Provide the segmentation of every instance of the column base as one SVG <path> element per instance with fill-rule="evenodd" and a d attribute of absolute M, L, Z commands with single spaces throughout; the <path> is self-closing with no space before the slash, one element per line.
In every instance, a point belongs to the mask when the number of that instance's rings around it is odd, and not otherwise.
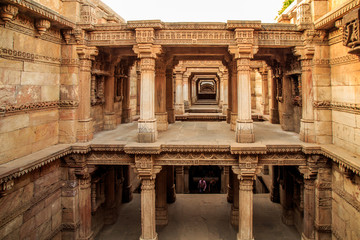
<path fill-rule="evenodd" d="M 231 217 L 230 221 L 233 226 L 238 226 L 239 224 L 239 210 L 238 208 L 234 208 L 234 206 L 232 206 L 231 209 Z"/>
<path fill-rule="evenodd" d="M 116 128 L 116 117 L 115 113 L 105 113 L 104 118 L 104 130 L 112 130 Z"/>
<path fill-rule="evenodd" d="M 156 234 L 157 235 L 153 238 L 144 238 L 140 237 L 139 240 L 158 240 L 158 235 Z"/>
<path fill-rule="evenodd" d="M 311 120 L 301 119 L 300 126 L 300 140 L 304 142 L 311 143 L 315 143 L 315 125 L 313 120 Z"/>
<path fill-rule="evenodd" d="M 132 121 L 132 112 L 130 108 L 126 108 L 128 109 L 123 109 L 122 112 L 122 123 L 131 123 Z"/>
<path fill-rule="evenodd" d="M 278 109 L 276 109 L 272 108 L 270 112 L 270 123 L 274 124 L 278 124 L 280 123 L 279 118 L 279 114 Z"/>
<path fill-rule="evenodd" d="M 241 143 L 251 143 L 255 142 L 255 138 L 253 128 L 253 121 L 251 120 L 237 120 L 236 123 L 236 142 Z"/>
<path fill-rule="evenodd" d="M 138 123 L 138 142 L 141 143 L 152 143 L 156 141 L 157 137 L 157 124 L 156 119 L 152 119 L 154 120 L 139 120 Z"/>
<path fill-rule="evenodd" d="M 184 104 L 175 104 L 175 110 L 174 108 L 175 115 L 183 115 L 185 111 L 184 108 Z"/>
<path fill-rule="evenodd" d="M 93 139 L 93 122 L 91 118 L 84 120 L 78 120 L 77 133 L 77 140 L 80 142 L 85 142 L 89 141 Z"/>
<path fill-rule="evenodd" d="M 158 225 L 163 226 L 168 224 L 168 212 L 167 208 L 156 208 L 156 225 Z"/>
<path fill-rule="evenodd" d="M 230 128 L 232 131 L 235 131 L 236 127 L 237 115 L 239 114 L 235 113 L 231 113 Z"/>
<path fill-rule="evenodd" d="M 160 131 L 166 131 L 168 128 L 168 116 L 167 112 L 163 113 L 156 113 L 155 115 L 157 122 L 157 130 Z"/>
<path fill-rule="evenodd" d="M 237 236 L 237 240 L 254 240 L 254 238 L 242 238 L 238 232 Z"/>
<path fill-rule="evenodd" d="M 190 106 L 189 101 L 185 100 L 184 103 L 184 110 L 188 110 Z"/>

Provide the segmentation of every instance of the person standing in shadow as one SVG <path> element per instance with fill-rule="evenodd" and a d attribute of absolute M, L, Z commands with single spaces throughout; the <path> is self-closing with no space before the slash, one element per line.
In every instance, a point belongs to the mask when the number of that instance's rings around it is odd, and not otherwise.
<path fill-rule="evenodd" d="M 206 182 L 203 177 L 199 180 L 198 187 L 200 193 L 204 193 L 206 189 L 207 185 L 206 186 Z"/>

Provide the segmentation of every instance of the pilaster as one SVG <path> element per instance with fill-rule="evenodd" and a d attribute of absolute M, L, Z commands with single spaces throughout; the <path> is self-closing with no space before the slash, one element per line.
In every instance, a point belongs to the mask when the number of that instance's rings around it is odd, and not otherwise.
<path fill-rule="evenodd" d="M 90 112 L 91 102 L 90 104 L 91 96 L 90 86 L 91 84 L 91 75 L 92 61 L 95 60 L 95 56 L 99 53 L 96 47 L 79 46 L 77 48 L 77 52 L 80 60 L 79 64 L 80 68 L 79 77 L 79 100 L 78 113 L 77 136 L 77 140 L 80 142 L 87 142 L 93 138 L 93 122 L 90 116 Z"/>
<path fill-rule="evenodd" d="M 91 221 L 92 216 L 91 215 L 91 177 L 85 170 L 84 174 L 80 175 L 79 176 L 79 205 L 80 221 L 79 236 L 79 240 L 91 240 L 93 239 L 93 235 Z"/>
<path fill-rule="evenodd" d="M 190 105 L 189 92 L 189 74 L 183 74 L 183 95 L 184 105 L 184 109 L 185 111 L 189 109 Z"/>
<path fill-rule="evenodd" d="M 176 200 L 176 194 L 174 180 L 174 166 L 167 166 L 167 203 L 174 203 Z"/>
<path fill-rule="evenodd" d="M 176 193 L 184 193 L 184 167 L 182 166 L 177 166 L 175 167 L 176 177 Z"/>
<path fill-rule="evenodd" d="M 114 71 L 114 67 L 110 67 L 110 73 L 111 75 L 106 78 L 105 83 L 105 94 L 104 92 L 105 98 L 105 106 L 104 125 L 104 130 L 111 130 L 116 128 L 116 116 L 114 110 L 114 94 L 115 82 Z"/>
<path fill-rule="evenodd" d="M 132 48 L 137 55 L 140 59 L 141 77 L 141 87 L 140 110 L 140 119 L 138 123 L 138 141 L 141 143 L 148 143 L 155 142 L 157 138 L 157 122 L 155 116 L 155 60 L 157 56 L 161 51 L 161 47 L 157 45 L 153 45 L 152 43 L 140 43 Z M 149 34 L 151 30 L 136 29 L 137 35 L 144 31 L 144 34 Z"/>
<path fill-rule="evenodd" d="M 182 115 L 185 113 L 183 93 L 183 77 L 184 69 L 180 67 L 176 67 L 175 70 L 175 112 L 176 115 Z"/>
<path fill-rule="evenodd" d="M 300 125 L 300 140 L 306 142 L 315 143 L 315 134 L 314 115 L 313 102 L 314 100 L 312 72 L 312 61 L 314 54 L 315 48 L 308 46 L 304 47 L 299 47 L 295 48 L 294 54 L 299 57 L 301 64 L 301 68 L 302 74 L 301 72 L 302 86 L 302 117 Z"/>
<path fill-rule="evenodd" d="M 260 112 L 264 115 L 269 115 L 269 101 L 268 84 L 268 71 L 269 71 L 267 67 L 265 65 L 261 70 L 260 68 L 260 72 L 262 79 L 262 112 Z"/>

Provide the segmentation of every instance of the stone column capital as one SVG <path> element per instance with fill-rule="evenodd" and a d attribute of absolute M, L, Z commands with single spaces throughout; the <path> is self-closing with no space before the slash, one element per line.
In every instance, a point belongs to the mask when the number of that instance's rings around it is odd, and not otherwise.
<path fill-rule="evenodd" d="M 133 46 L 133 50 L 135 54 L 136 53 L 140 59 L 149 58 L 156 59 L 158 55 L 162 53 L 162 50 L 161 45 L 154 45 L 150 43 L 140 43 L 138 44 Z"/>
<path fill-rule="evenodd" d="M 234 57 L 234 59 L 252 59 L 253 57 L 253 48 L 252 44 L 239 44 L 237 45 L 230 45 L 228 48 L 229 53 L 233 55 Z M 249 64 L 250 66 L 250 62 L 249 60 Z"/>
<path fill-rule="evenodd" d="M 314 47 L 309 45 L 304 45 L 306 46 L 296 46 L 293 50 L 293 52 L 294 56 L 298 57 L 298 58 L 300 61 L 311 60 L 313 59 L 315 53 L 315 49 Z"/>
<path fill-rule="evenodd" d="M 142 180 L 153 180 L 156 178 L 156 174 L 160 172 L 162 168 L 161 166 L 154 166 L 154 160 L 152 155 L 138 154 L 139 155 L 135 155 L 135 164 L 136 165 L 132 166 L 134 170 L 138 175 L 138 177 Z"/>
<path fill-rule="evenodd" d="M 98 54 L 99 53 L 97 47 L 90 47 L 83 45 L 76 47 L 76 50 L 80 60 L 95 60 L 95 58 Z"/>

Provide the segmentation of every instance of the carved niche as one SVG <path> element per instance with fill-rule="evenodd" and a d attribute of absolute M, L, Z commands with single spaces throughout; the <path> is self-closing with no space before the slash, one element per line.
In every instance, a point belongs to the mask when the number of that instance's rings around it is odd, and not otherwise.
<path fill-rule="evenodd" d="M 114 100 L 115 102 L 119 102 L 123 100 L 124 98 L 126 89 L 125 88 L 126 80 L 127 80 L 129 76 L 128 75 L 129 68 L 128 63 L 126 60 L 121 60 L 119 64 L 115 67 L 115 71 L 114 75 L 115 77 Z"/>
<path fill-rule="evenodd" d="M 351 48 L 348 53 L 353 54 L 360 55 L 360 43 L 359 22 L 359 8 L 353 10 L 343 17 L 343 44 L 348 47 Z"/>

